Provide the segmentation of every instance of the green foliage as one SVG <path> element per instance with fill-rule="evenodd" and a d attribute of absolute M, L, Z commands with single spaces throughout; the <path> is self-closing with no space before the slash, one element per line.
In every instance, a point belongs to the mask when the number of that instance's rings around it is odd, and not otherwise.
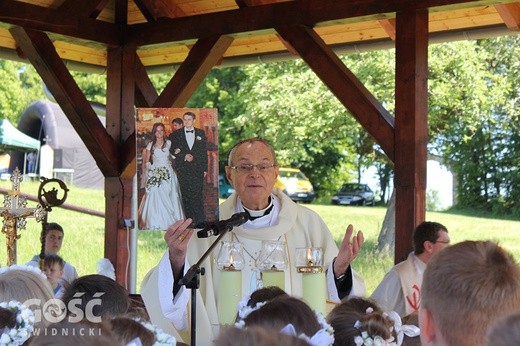
<path fill-rule="evenodd" d="M 436 190 L 427 190 L 426 195 L 426 210 L 431 211 L 438 211 L 439 209 L 440 201 L 439 192 Z"/>
<path fill-rule="evenodd" d="M 5 60 L 0 60 L 0 79 L 2 82 L 0 85 L 0 105 L 3 105 L 0 109 L 0 118 L 4 118 L 8 119 L 16 126 L 19 118 L 27 106 L 33 101 L 43 96 L 43 85 L 39 77 L 31 65 Z"/>
<path fill-rule="evenodd" d="M 520 65 L 519 37 L 515 36 L 479 41 L 467 41 L 433 46 L 430 53 L 430 150 L 441 155 L 454 171 L 458 178 L 457 194 L 460 207 L 502 213 L 516 213 L 518 206 L 518 173 L 520 150 L 518 124 L 520 109 L 520 78 L 514 69 Z"/>
<path fill-rule="evenodd" d="M 101 104 L 106 104 L 106 74 L 95 74 L 91 73 L 79 72 L 72 71 L 71 74 L 78 85 L 83 92 L 87 100 L 93 102 L 97 102 Z"/>

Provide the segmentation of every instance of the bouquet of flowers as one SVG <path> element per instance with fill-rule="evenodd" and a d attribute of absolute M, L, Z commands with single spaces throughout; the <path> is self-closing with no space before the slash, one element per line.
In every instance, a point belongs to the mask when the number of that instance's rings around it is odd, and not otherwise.
<path fill-rule="evenodd" d="M 170 179 L 170 175 L 169 172 L 166 167 L 162 166 L 164 167 L 157 167 L 150 170 L 148 174 L 147 184 L 147 188 L 151 188 L 151 187 L 155 186 L 159 187 L 163 181 L 168 180 Z"/>

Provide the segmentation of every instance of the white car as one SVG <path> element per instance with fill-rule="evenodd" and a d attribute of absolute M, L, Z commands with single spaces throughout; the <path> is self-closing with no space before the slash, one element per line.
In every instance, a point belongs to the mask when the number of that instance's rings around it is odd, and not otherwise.
<path fill-rule="evenodd" d="M 373 191 L 365 184 L 351 183 L 347 183 L 342 185 L 340 189 L 333 195 L 332 199 L 332 203 L 338 205 L 369 205 L 374 206 L 375 202 L 375 195 Z"/>

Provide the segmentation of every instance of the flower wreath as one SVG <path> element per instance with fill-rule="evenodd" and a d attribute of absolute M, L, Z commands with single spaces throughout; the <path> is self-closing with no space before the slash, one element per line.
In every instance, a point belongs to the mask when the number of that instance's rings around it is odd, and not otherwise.
<path fill-rule="evenodd" d="M 334 331 L 331 325 L 327 323 L 325 319 L 321 313 L 315 312 L 316 317 L 319 323 L 322 328 L 316 332 L 313 336 L 310 337 L 304 334 L 297 335 L 297 332 L 292 324 L 288 324 L 280 330 L 280 332 L 289 335 L 297 336 L 299 338 L 307 341 L 311 346 L 329 346 L 334 344 Z M 265 305 L 268 302 L 259 302 L 252 307 L 247 304 L 250 299 L 250 296 L 246 296 L 238 303 L 238 312 L 239 320 L 235 323 L 235 327 L 240 328 L 245 328 L 245 322 L 244 320 L 249 314 Z"/>
<path fill-rule="evenodd" d="M 37 267 L 28 265 L 10 265 L 12 266 L 5 267 L 1 267 L 0 270 L 0 274 L 2 274 L 10 271 L 17 270 L 32 272 L 38 275 L 43 279 L 46 281 L 47 280 L 47 276 Z"/>
<path fill-rule="evenodd" d="M 1 332 L 0 341 L 0 345 L 21 345 L 32 336 L 35 320 L 34 312 L 17 301 L 12 300 L 8 302 L 1 302 L 0 307 L 16 313 L 16 322 L 14 328 L 4 327 Z"/>
<path fill-rule="evenodd" d="M 392 321 L 394 326 L 390 327 L 390 332 L 396 331 L 397 341 L 395 341 L 393 336 L 386 340 L 378 335 L 374 336 L 370 336 L 367 331 L 362 331 L 361 334 L 354 338 L 354 342 L 356 346 L 401 346 L 405 335 L 409 337 L 415 337 L 420 335 L 420 330 L 417 326 L 411 325 L 403 325 L 400 316 L 394 311 L 387 313 L 383 313 L 383 315 Z M 361 329 L 362 325 L 358 319 L 353 326 L 357 329 Z M 373 308 L 369 307 L 366 311 L 368 315 L 373 312 Z"/>
<path fill-rule="evenodd" d="M 155 338 L 155 342 L 154 342 L 153 346 L 163 346 L 161 345 L 175 346 L 176 344 L 176 340 L 173 336 L 166 333 L 160 328 L 157 326 L 151 323 L 152 322 L 145 321 L 139 318 L 135 318 L 134 320 L 138 322 L 153 333 Z"/>

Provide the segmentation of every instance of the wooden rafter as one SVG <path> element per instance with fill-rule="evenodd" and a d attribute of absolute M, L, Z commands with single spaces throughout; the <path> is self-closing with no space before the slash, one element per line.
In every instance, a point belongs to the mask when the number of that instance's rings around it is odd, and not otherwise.
<path fill-rule="evenodd" d="M 328 87 L 339 100 L 353 115 L 358 121 L 379 143 L 389 158 L 393 161 L 394 153 L 394 122 L 393 118 L 338 57 L 311 28 L 300 26 L 281 26 L 276 28 L 279 34 L 293 46 L 302 58 Z"/>
<path fill-rule="evenodd" d="M 43 31 L 74 38 L 81 39 L 108 45 L 109 46 L 119 46 L 122 40 L 122 36 L 120 27 L 114 24 L 89 18 L 72 16 L 66 11 L 58 9 L 52 9 L 12 0 L 3 0 L 0 9 L 0 22 L 6 23 L 23 27 L 29 30 Z"/>
<path fill-rule="evenodd" d="M 233 40 L 230 36 L 216 36 L 198 40 L 191 50 L 186 59 L 181 65 L 177 71 L 154 104 L 154 107 L 183 107 L 205 77 L 222 57 L 225 52 Z"/>
<path fill-rule="evenodd" d="M 115 0 L 115 24 L 121 25 L 126 25 L 128 22 L 128 0 Z"/>
<path fill-rule="evenodd" d="M 159 18 L 171 18 L 182 17 L 186 15 L 184 11 L 177 5 L 171 1 L 161 0 L 134 0 L 141 12 L 149 22 L 155 21 Z"/>
<path fill-rule="evenodd" d="M 504 22 L 509 29 L 515 31 L 520 31 L 520 2 L 508 4 L 499 5 L 495 5 L 496 10 L 504 21 Z"/>
<path fill-rule="evenodd" d="M 327 0 L 300 0 L 268 4 L 260 6 L 245 7 L 231 10 L 172 19 L 165 19 L 160 22 L 137 24 L 128 28 L 127 36 L 129 41 L 138 46 L 188 40 L 213 35 L 228 35 L 270 29 L 283 25 L 306 25 L 311 27 L 318 23 L 356 18 L 360 20 L 364 17 L 373 15 L 377 13 L 379 18 L 392 17 L 395 12 L 406 10 L 416 10 L 427 9 L 431 7 L 456 6 L 473 6 L 490 3 L 489 1 L 463 0 L 425 0 L 421 1 L 411 0 L 396 0 L 392 1 L 382 0 L 347 1 Z"/>
<path fill-rule="evenodd" d="M 135 70 L 135 74 L 136 88 L 135 92 L 136 104 L 137 107 L 151 107 L 156 101 L 158 97 L 158 94 L 147 73 L 144 66 L 141 61 L 138 57 L 136 57 Z"/>
<path fill-rule="evenodd" d="M 393 41 L 395 41 L 396 37 L 396 23 L 395 18 L 391 18 L 387 19 L 379 20 L 379 22 L 381 26 L 392 40 Z"/>
<path fill-rule="evenodd" d="M 108 4 L 109 0 L 65 0 L 59 7 L 60 11 L 66 12 L 70 15 L 75 16 L 83 16 L 89 18 L 95 19 L 104 8 Z"/>
<path fill-rule="evenodd" d="M 29 30 L 19 27 L 15 27 L 10 30 L 17 43 L 34 66 L 85 144 L 94 158 L 102 172 L 106 176 L 119 176 L 117 149 L 113 139 L 109 136 L 90 104 L 58 55 L 52 43 L 46 34 L 40 32 Z"/>

